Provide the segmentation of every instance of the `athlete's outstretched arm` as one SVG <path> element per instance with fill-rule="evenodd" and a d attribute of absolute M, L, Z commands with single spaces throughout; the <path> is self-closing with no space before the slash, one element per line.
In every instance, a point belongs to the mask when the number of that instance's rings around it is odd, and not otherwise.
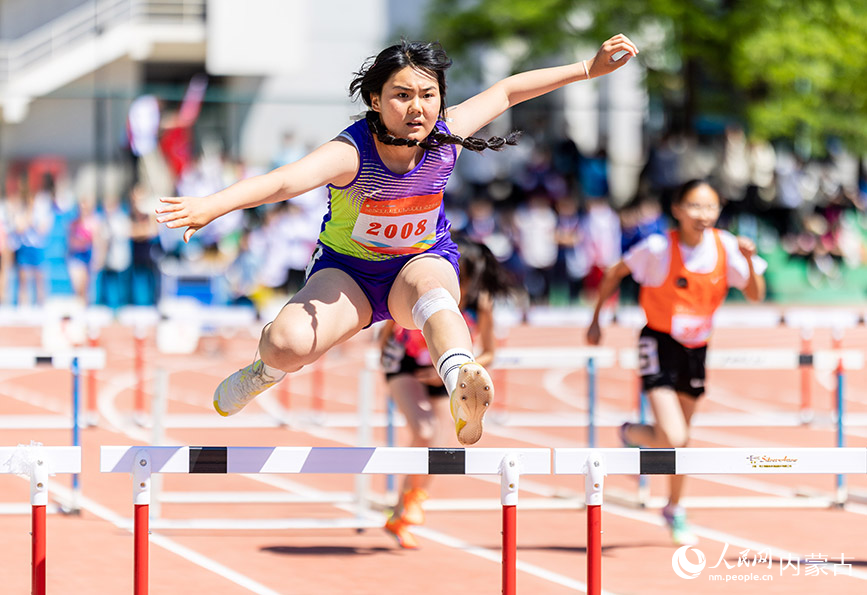
<path fill-rule="evenodd" d="M 639 52 L 637 48 L 625 35 L 619 34 L 604 42 L 594 57 L 572 64 L 523 72 L 506 78 L 496 83 L 484 91 L 448 110 L 450 121 L 449 127 L 452 132 L 465 137 L 473 134 L 511 107 L 525 101 L 552 91 L 573 82 L 601 76 L 612 72 L 625 64 Z"/>
<path fill-rule="evenodd" d="M 591 323 L 587 331 L 587 342 L 592 345 L 598 345 L 601 340 L 601 332 L 599 324 L 599 316 L 604 303 L 612 296 L 619 286 L 621 281 L 632 272 L 630 270 L 623 260 L 620 261 L 608 269 L 604 275 L 599 285 L 597 301 Z"/>
<path fill-rule="evenodd" d="M 248 208 L 289 199 L 329 183 L 342 186 L 351 182 L 358 168 L 359 162 L 357 150 L 349 143 L 336 139 L 319 147 L 300 160 L 275 169 L 267 173 L 242 180 L 216 193 L 202 197 L 164 197 L 160 199 L 162 204 L 156 209 L 158 216 L 157 221 L 171 228 L 186 228 L 183 239 L 188 242 L 195 232 L 217 218 L 234 210 Z"/>

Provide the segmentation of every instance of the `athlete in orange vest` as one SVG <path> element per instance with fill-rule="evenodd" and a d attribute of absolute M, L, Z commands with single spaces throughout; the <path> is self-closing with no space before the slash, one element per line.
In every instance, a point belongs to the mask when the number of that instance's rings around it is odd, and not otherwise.
<path fill-rule="evenodd" d="M 764 299 L 766 289 L 763 274 L 768 264 L 756 254 L 754 241 L 713 227 L 721 210 L 718 193 L 706 181 L 694 180 L 683 185 L 672 203 L 672 214 L 678 225 L 666 235 L 652 235 L 630 249 L 621 260 L 607 271 L 601 283 L 593 319 L 587 331 L 587 343 L 598 345 L 601 339 L 599 315 L 603 305 L 616 291 L 622 279 L 629 275 L 641 286 L 639 301 L 648 322 L 640 334 L 638 352 L 642 386 L 651 405 L 656 420 L 654 425 L 626 423 L 621 426 L 620 437 L 624 445 L 657 448 L 683 447 L 688 443 L 690 422 L 699 397 L 704 393 L 706 352 L 714 313 L 724 300 L 730 287 L 740 289 L 748 300 L 757 301 Z M 670 498 L 662 513 L 672 532 L 673 541 L 680 545 L 693 544 L 698 540 L 686 523 L 685 512 L 680 502 L 685 476 L 672 475 Z"/>

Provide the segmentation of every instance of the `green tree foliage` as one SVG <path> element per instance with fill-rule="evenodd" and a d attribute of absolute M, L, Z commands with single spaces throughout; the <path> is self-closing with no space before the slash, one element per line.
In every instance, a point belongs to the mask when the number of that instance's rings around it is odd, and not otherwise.
<path fill-rule="evenodd" d="M 749 92 L 747 108 L 748 120 L 756 134 L 766 138 L 785 137 L 810 146 L 820 153 L 826 137 L 839 137 L 852 149 L 860 153 L 867 151 L 867 18 L 867 0 L 763 0 L 755 3 L 744 1 L 734 25 L 743 24 L 748 33 L 733 40 L 732 62 L 733 84 Z"/>
<path fill-rule="evenodd" d="M 697 115 L 744 120 L 753 136 L 768 139 L 785 139 L 822 154 L 827 137 L 840 137 L 853 151 L 867 152 L 867 0 L 604 0 L 431 0 L 428 36 L 439 39 L 451 53 L 464 53 L 476 47 L 522 40 L 524 52 L 515 63 L 519 67 L 558 54 L 568 54 L 576 45 L 596 44 L 618 31 L 628 34 L 639 46 L 650 92 L 661 101 L 672 119 L 690 125 Z"/>

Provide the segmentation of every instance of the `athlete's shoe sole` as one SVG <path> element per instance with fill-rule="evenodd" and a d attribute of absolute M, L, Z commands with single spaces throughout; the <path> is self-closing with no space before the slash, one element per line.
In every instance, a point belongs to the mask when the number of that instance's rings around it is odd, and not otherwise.
<path fill-rule="evenodd" d="M 450 398 L 450 406 L 458 440 L 463 445 L 475 444 L 481 438 L 483 431 L 483 419 L 494 398 L 494 390 L 492 381 L 486 369 L 475 362 L 467 362 L 460 367 L 458 374 L 458 383 Z"/>

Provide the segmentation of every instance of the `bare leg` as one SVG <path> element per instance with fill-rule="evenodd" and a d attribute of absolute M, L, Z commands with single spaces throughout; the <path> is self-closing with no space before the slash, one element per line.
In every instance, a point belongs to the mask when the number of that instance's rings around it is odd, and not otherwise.
<path fill-rule="evenodd" d="M 472 361 L 472 342 L 468 327 L 462 315 L 450 309 L 440 309 L 429 316 L 421 329 L 425 337 L 432 360 L 443 368 L 437 370 L 443 379 L 450 394 L 451 411 L 459 441 L 463 444 L 473 444 L 481 438 L 483 429 L 483 418 L 494 397 L 494 387 L 489 375 L 482 366 Z M 450 293 L 455 303 L 459 303 L 460 291 L 457 276 L 451 264 L 441 257 L 422 255 L 409 262 L 397 276 L 389 296 L 389 310 L 396 322 L 406 328 L 417 328 L 412 316 L 413 308 L 420 298 L 433 289 L 444 289 Z M 443 354 L 448 355 L 441 361 Z"/>
<path fill-rule="evenodd" d="M 427 387 L 411 375 L 402 375 L 391 378 L 388 382 L 389 391 L 397 406 L 406 419 L 411 434 L 410 447 L 424 447 L 441 446 L 445 444 L 446 437 L 444 429 L 448 427 L 449 414 L 447 398 L 432 398 L 428 396 Z M 432 475 L 407 475 L 404 479 L 400 497 L 393 511 L 397 517 L 403 514 L 404 493 L 414 489 L 428 490 L 432 480 Z"/>
<path fill-rule="evenodd" d="M 684 393 L 678 393 L 669 388 L 662 387 L 650 390 L 648 396 L 656 420 L 655 425 L 629 425 L 626 430 L 627 439 L 631 442 L 652 448 L 677 448 L 685 446 L 688 442 L 690 421 L 696 409 L 697 399 Z M 670 478 L 670 504 L 675 505 L 680 501 L 685 481 L 685 476 L 673 474 Z"/>
<path fill-rule="evenodd" d="M 684 393 L 678 393 L 678 397 L 681 405 L 685 422 L 688 427 L 697 405 L 698 399 Z M 686 476 L 682 475 L 672 475 L 670 478 L 670 498 L 669 503 L 673 505 L 679 504 L 683 490 Z M 687 433 L 687 437 L 681 446 L 686 446 L 689 437 Z"/>
<path fill-rule="evenodd" d="M 30 276 L 25 267 L 18 267 L 18 304 L 19 306 L 29 305 L 28 297 L 29 295 L 29 290 Z"/>
<path fill-rule="evenodd" d="M 339 269 L 329 268 L 315 273 L 281 310 L 273 322 L 263 329 L 259 344 L 260 358 L 269 366 L 288 372 L 294 372 L 315 361 L 332 347 L 349 339 L 371 321 L 372 309 L 365 295 L 349 275 Z"/>
<path fill-rule="evenodd" d="M 412 260 L 402 269 L 395 282 L 390 293 L 388 303 L 390 312 L 397 323 L 402 327 L 411 329 L 416 328 L 412 318 L 412 309 L 420 297 L 432 289 L 446 288 L 458 304 L 460 300 L 460 290 L 457 276 L 450 263 L 440 257 L 423 255 Z M 460 348 L 472 351 L 472 340 L 465 321 L 461 315 L 449 310 L 440 310 L 430 317 L 422 330 L 426 340 L 431 357 L 434 362 L 448 349 Z"/>
<path fill-rule="evenodd" d="M 370 321 L 372 310 L 366 297 L 355 282 L 345 273 L 337 269 L 324 269 L 313 275 L 304 287 L 283 308 L 274 320 L 263 329 L 259 344 L 261 358 L 227 377 L 215 390 L 213 404 L 216 411 L 223 416 L 235 415 L 258 395 L 281 380 L 284 372 L 294 372 L 313 362 L 332 347 L 354 335 Z"/>
<path fill-rule="evenodd" d="M 648 391 L 647 398 L 651 405 L 655 418 L 655 425 L 640 424 L 630 425 L 625 432 L 629 442 L 652 448 L 670 448 L 683 446 L 688 438 L 688 422 L 679 396 L 673 389 L 665 387 L 658 387 Z"/>

